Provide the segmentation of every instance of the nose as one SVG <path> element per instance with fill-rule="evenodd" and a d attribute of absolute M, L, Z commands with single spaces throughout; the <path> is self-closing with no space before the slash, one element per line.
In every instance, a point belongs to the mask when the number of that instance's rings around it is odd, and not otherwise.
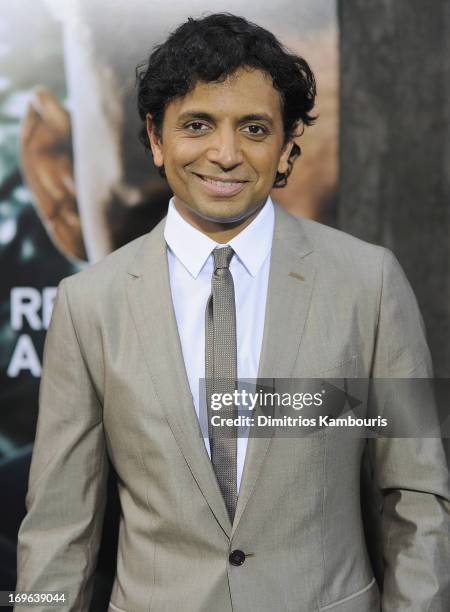
<path fill-rule="evenodd" d="M 216 129 L 207 152 L 207 158 L 209 161 L 218 165 L 224 170 L 230 170 L 242 163 L 243 158 L 238 135 L 237 136 L 234 130 L 230 126 L 228 127 L 224 127 Z"/>

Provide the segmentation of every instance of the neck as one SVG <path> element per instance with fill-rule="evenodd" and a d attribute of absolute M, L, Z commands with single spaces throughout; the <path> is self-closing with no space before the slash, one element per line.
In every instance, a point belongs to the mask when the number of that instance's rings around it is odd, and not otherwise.
<path fill-rule="evenodd" d="M 226 244 L 246 227 L 250 224 L 260 211 L 263 206 L 260 206 L 244 219 L 228 223 L 209 220 L 199 216 L 186 207 L 179 203 L 175 196 L 174 201 L 175 207 L 181 216 L 191 225 L 219 244 Z"/>

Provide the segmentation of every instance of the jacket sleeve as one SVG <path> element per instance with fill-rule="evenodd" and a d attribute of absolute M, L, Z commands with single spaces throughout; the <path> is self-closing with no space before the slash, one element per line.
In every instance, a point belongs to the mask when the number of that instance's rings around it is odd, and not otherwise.
<path fill-rule="evenodd" d="M 382 612 L 423 611 L 444 612 L 449 610 L 450 600 L 450 501 L 448 468 L 441 437 L 408 437 L 403 437 L 373 439 L 368 443 L 374 478 L 382 498 L 382 545 L 384 568 L 382 591 Z M 372 373 L 374 379 L 420 379 L 432 377 L 432 368 L 422 320 L 415 297 L 402 269 L 390 251 L 385 251 L 376 345 Z M 405 393 L 395 393 L 395 380 L 390 385 L 388 414 L 405 415 L 405 423 L 413 415 L 423 415 L 424 423 L 437 422 L 432 393 L 425 405 L 413 405 L 423 400 L 423 396 L 406 393 L 409 401 L 404 401 Z M 405 390 L 405 381 L 399 381 L 401 389 Z"/>
<path fill-rule="evenodd" d="M 105 509 L 108 466 L 102 422 L 102 405 L 96 393 L 82 354 L 70 310 L 67 291 L 67 280 L 63 280 L 59 285 L 50 325 L 45 339 L 42 377 L 40 386 L 37 430 L 32 458 L 26 502 L 27 513 L 20 527 L 18 541 L 18 579 L 16 591 L 64 591 L 70 603 L 63 605 L 62 610 L 86 612 L 89 607 Z M 46 611 L 46 606 L 34 606 L 33 610 Z M 30 609 L 17 605 L 14 612 Z"/>

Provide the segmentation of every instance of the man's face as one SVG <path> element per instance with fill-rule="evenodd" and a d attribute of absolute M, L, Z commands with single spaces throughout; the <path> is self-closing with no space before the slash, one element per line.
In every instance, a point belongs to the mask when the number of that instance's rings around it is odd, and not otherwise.
<path fill-rule="evenodd" d="M 284 143 L 284 137 L 280 94 L 274 89 L 270 76 L 258 70 L 240 69 L 223 82 L 198 82 L 193 91 L 182 98 L 170 101 L 165 111 L 161 139 L 155 134 L 150 115 L 147 116 L 147 127 L 155 163 L 159 168 L 163 165 L 170 186 L 174 193 L 176 206 L 184 216 L 198 222 L 204 220 L 221 224 L 244 221 L 263 205 L 273 185 L 277 170 L 285 173 L 292 142 Z"/>

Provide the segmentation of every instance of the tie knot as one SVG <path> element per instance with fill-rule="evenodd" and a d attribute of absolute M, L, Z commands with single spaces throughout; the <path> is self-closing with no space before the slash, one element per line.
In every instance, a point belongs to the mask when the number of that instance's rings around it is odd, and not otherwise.
<path fill-rule="evenodd" d="M 229 246 L 221 248 L 216 248 L 213 250 L 214 262 L 214 266 L 216 272 L 219 269 L 229 268 L 230 263 L 232 258 L 234 254 L 232 247 Z"/>

